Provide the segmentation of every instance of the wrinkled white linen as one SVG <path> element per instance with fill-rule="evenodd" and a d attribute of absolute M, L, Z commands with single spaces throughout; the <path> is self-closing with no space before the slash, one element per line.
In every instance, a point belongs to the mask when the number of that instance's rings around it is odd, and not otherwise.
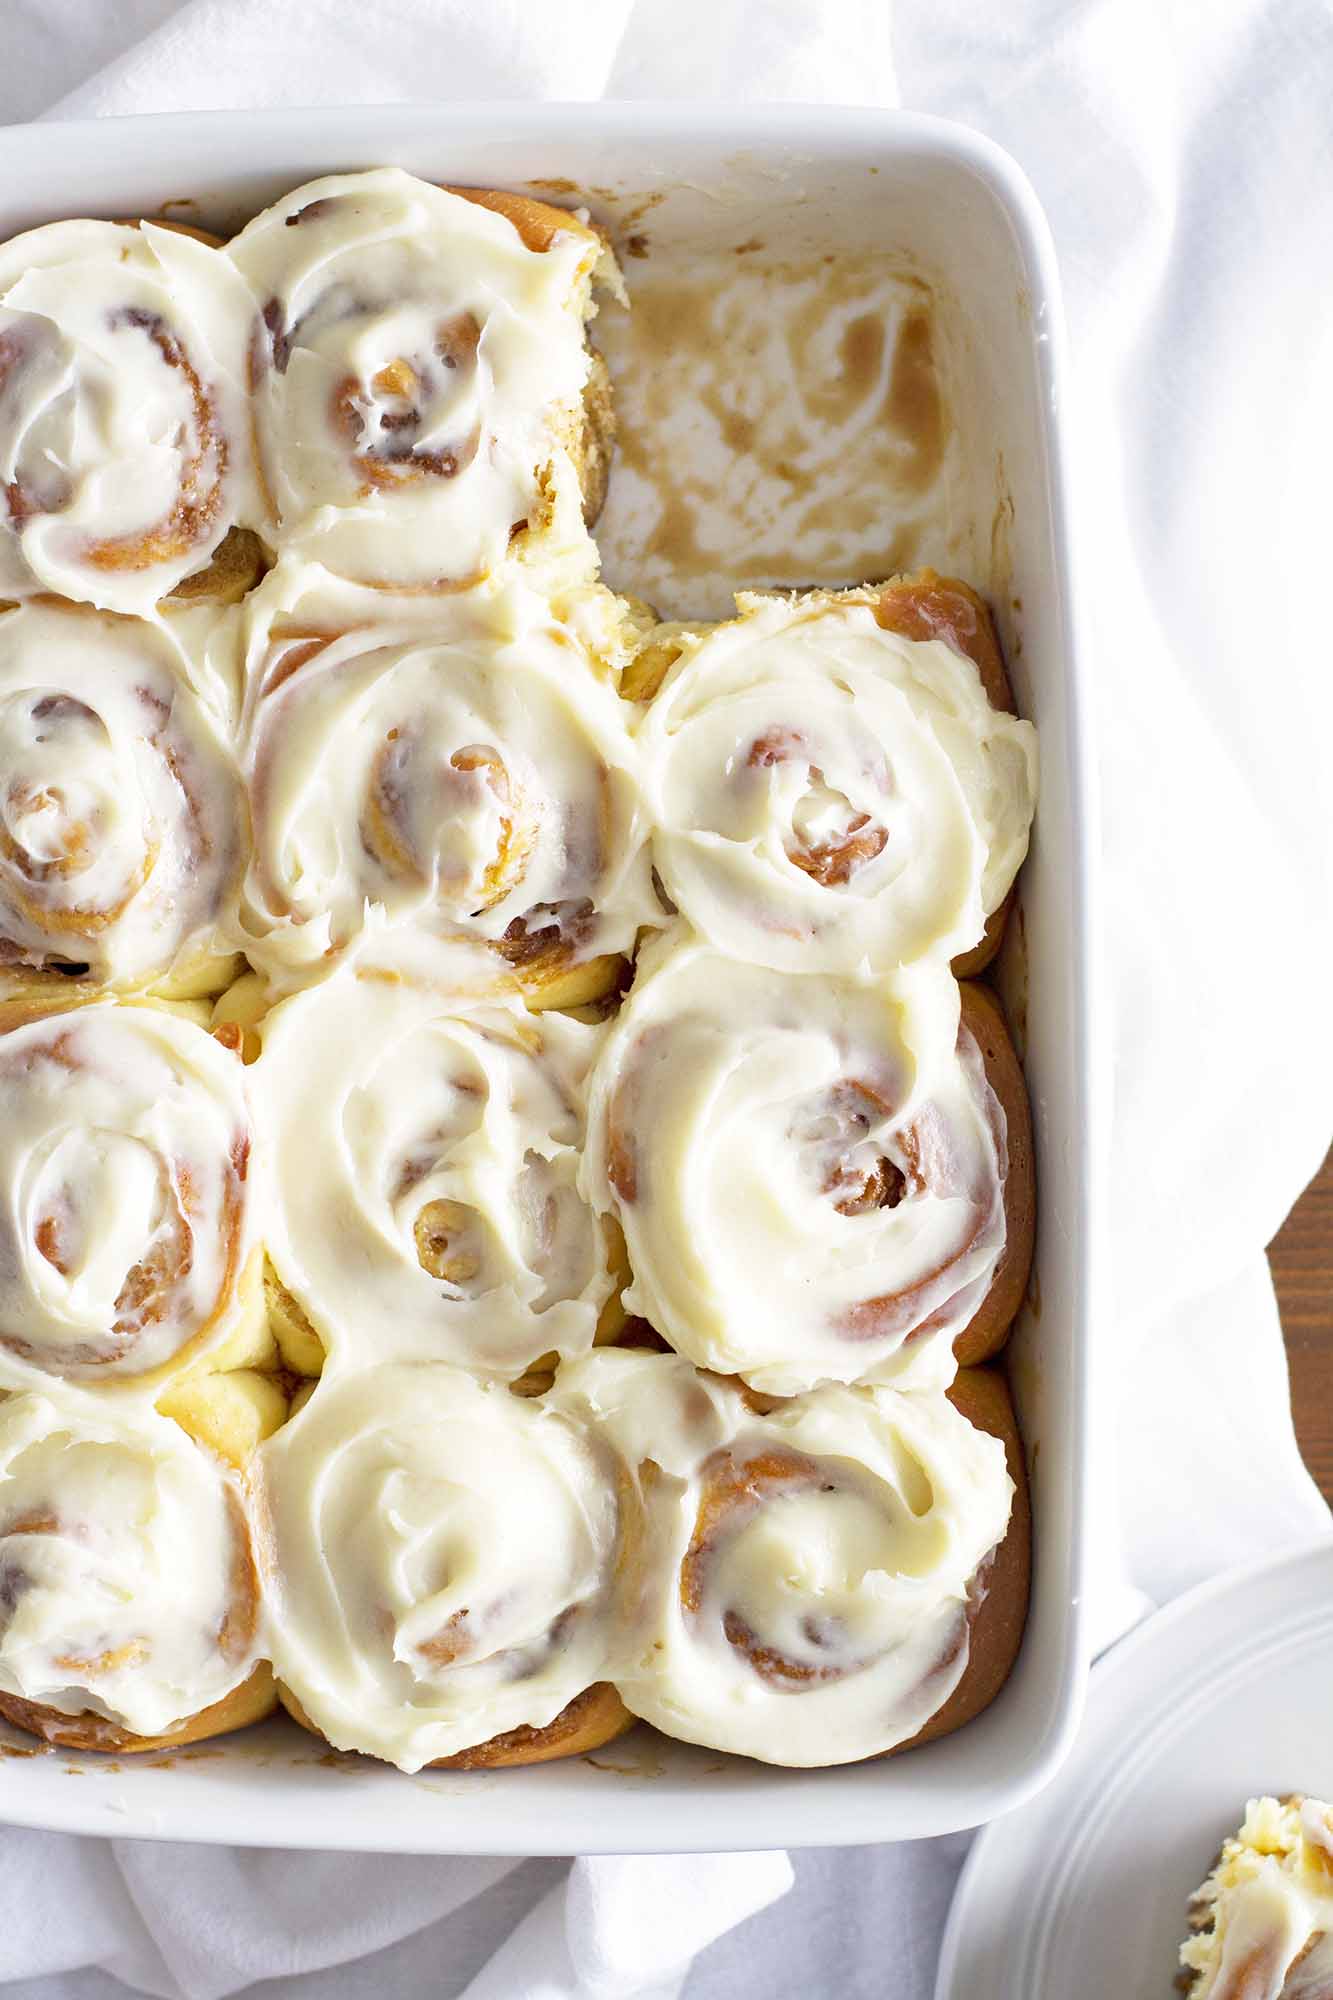
<path fill-rule="evenodd" d="M 975 124 L 1017 155 L 1047 206 L 1064 271 L 1074 364 L 1071 401 L 1103 776 L 1107 959 L 1115 1040 L 1108 1307 L 1096 1615 L 1101 1637 L 1207 1573 L 1326 1527 L 1329 1516 L 1295 1454 L 1277 1315 L 1262 1253 L 1333 1128 L 1333 1071 L 1321 1019 L 1329 986 L 1330 798 L 1327 626 L 1320 601 L 1333 374 L 1325 251 L 1333 221 L 1333 18 L 1322 0 L 1243 0 L 1221 9 L 1182 0 L 939 0 L 928 8 L 875 0 L 592 0 L 389 0 L 357 10 L 333 0 L 121 0 L 10 0 L 1 29 L 0 114 L 10 119 L 311 101 L 606 95 L 898 102 Z M 794 1856 L 767 1855 L 511 1863 L 187 1849 L 0 1831 L 0 1990 L 11 2000 L 103 2000 L 130 1987 L 197 2000 L 247 1990 L 268 2000 L 431 1994 L 481 2000 L 667 2000 L 836 1992 L 841 2000 L 927 2000 L 946 1907 L 967 1838 Z"/>

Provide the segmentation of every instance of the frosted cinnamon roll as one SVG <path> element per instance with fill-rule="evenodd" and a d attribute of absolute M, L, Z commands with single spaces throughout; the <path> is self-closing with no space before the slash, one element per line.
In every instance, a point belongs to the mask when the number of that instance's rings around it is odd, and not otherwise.
<path fill-rule="evenodd" d="M 973 1037 L 960 1023 L 959 988 L 944 968 L 922 965 L 881 985 L 784 975 L 725 959 L 685 932 L 672 932 L 640 955 L 637 981 L 608 1036 L 589 1089 L 589 1140 L 581 1183 L 588 1201 L 612 1208 L 624 1231 L 634 1278 L 624 1302 L 692 1361 L 776 1394 L 792 1394 L 822 1381 L 899 1380 L 943 1386 L 953 1373 L 952 1344 L 983 1305 L 1005 1245 L 1006 1120 Z"/>
<path fill-rule="evenodd" d="M 258 1663 L 259 1585 L 242 1484 L 168 1420 L 148 1410 L 112 1412 L 81 1397 L 59 1407 L 42 1394 L 23 1394 L 0 1401 L 0 1715 L 54 1743 L 80 1748 L 138 1750 L 214 1735 L 255 1721 L 274 1706 L 271 1674 Z"/>
<path fill-rule="evenodd" d="M 609 1607 L 619 1539 L 619 1503 L 612 1467 L 581 1425 L 445 1364 L 393 1364 L 322 1382 L 304 1410 L 263 1449 L 261 1491 L 275 1562 L 270 1641 L 285 1701 L 338 1748 L 366 1751 L 411 1772 L 437 1762 L 525 1762 L 593 1747 L 628 1726 L 629 1717 L 605 1683 Z"/>
<path fill-rule="evenodd" d="M 903 636 L 884 609 L 884 593 L 870 589 L 790 598 L 742 596 L 737 620 L 700 632 L 677 632 L 671 664 L 637 732 L 653 811 L 655 865 L 672 900 L 720 951 L 780 970 L 831 973 L 882 972 L 936 950 L 949 957 L 975 946 L 1012 884 L 1026 851 L 1036 789 L 1036 737 L 1031 726 L 992 704 L 975 661 L 941 636 Z"/>
<path fill-rule="evenodd" d="M 1182 1947 L 1176 1989 L 1190 2000 L 1321 2000 L 1333 1991 L 1333 1808 L 1322 1800 L 1297 1796 L 1280 1799 L 1269 1796 L 1249 1800 L 1241 1828 L 1225 1841 L 1213 1870 L 1190 1901 L 1190 1936 Z"/>
<path fill-rule="evenodd" d="M 188 669 L 172 638 L 154 625 L 43 599 L 0 614 L 0 980 L 35 983 L 72 975 L 102 986 L 153 988 L 179 997 L 216 991 L 227 983 L 238 960 L 223 924 L 236 896 L 244 855 L 245 809 L 239 772 L 215 724 L 188 684 Z"/>
<path fill-rule="evenodd" d="M 275 1202 L 267 1236 L 274 1269 L 339 1359 L 438 1358 L 515 1378 L 541 1355 L 577 1353 L 591 1344 L 600 1307 L 613 1288 L 602 1224 L 578 1191 L 584 1084 L 600 1031 L 558 1014 L 530 1015 L 515 991 L 481 986 L 491 961 L 470 949 L 404 931 L 371 944 L 322 983 L 278 1005 L 263 1022 L 263 1054 L 249 1073 Z"/>
<path fill-rule="evenodd" d="M 1002 1441 L 973 1427 L 943 1396 L 828 1387 L 763 1411 L 736 1384 L 698 1373 L 675 1356 L 633 1355 L 608 1348 L 564 1369 L 550 1400 L 596 1429 L 620 1456 L 639 1511 L 624 1575 L 616 1684 L 629 1709 L 671 1735 L 779 1764 L 819 1767 L 879 1755 L 916 1737 L 955 1695 L 969 1669 L 971 1624 L 985 1596 L 987 1563 L 1006 1536 L 1015 1489 Z"/>
<path fill-rule="evenodd" d="M 281 546 L 299 549 L 338 573 L 394 590 L 453 591 L 481 581 L 505 558 L 513 537 L 537 539 L 562 484 L 577 494 L 576 453 L 584 427 L 582 396 L 592 365 L 583 337 L 593 271 L 606 254 L 597 235 L 572 215 L 511 198 L 453 193 L 390 168 L 312 181 L 263 212 L 228 246 L 256 301 L 251 366 L 260 454 Z"/>
<path fill-rule="evenodd" d="M 66 221 L 29 231 L 0 248 L 0 598 L 51 591 L 113 610 L 146 614 L 184 578 L 204 568 L 235 522 L 253 515 L 255 505 L 244 378 L 252 308 L 246 288 L 224 255 L 190 235 L 146 223 L 138 227 L 98 221 Z"/>
<path fill-rule="evenodd" d="M 0 1385 L 49 1376 L 90 1383 L 155 1375 L 229 1330 L 245 1303 L 242 1280 L 252 1251 L 251 1128 L 239 1061 L 192 1021 L 156 1006 L 99 1002 L 40 1016 L 0 1036 L 0 1187 Z"/>
<path fill-rule="evenodd" d="M 442 605 L 426 625 L 366 623 L 364 594 L 319 587 L 320 572 L 299 571 L 290 582 L 292 608 L 279 607 L 256 633 L 244 751 L 254 822 L 254 855 L 245 886 L 241 920 L 251 957 L 280 979 L 315 970 L 358 935 L 373 904 L 393 922 L 410 919 L 485 942 L 540 1004 L 580 1005 L 611 985 L 641 923 L 654 913 L 644 817 L 624 704 L 575 634 L 551 615 L 541 597 L 518 585 Z M 342 609 L 347 622 L 329 628 L 328 615 Z"/>

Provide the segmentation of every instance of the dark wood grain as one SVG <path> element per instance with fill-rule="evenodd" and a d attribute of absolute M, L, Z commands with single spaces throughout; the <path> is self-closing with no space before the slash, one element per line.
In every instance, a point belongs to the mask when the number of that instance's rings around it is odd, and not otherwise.
<path fill-rule="evenodd" d="M 1302 1453 L 1323 1494 L 1333 1504 L 1333 1155 L 1331 1151 L 1321 1170 L 1293 1210 L 1269 1250 L 1289 1360 L 1295 1426 Z"/>

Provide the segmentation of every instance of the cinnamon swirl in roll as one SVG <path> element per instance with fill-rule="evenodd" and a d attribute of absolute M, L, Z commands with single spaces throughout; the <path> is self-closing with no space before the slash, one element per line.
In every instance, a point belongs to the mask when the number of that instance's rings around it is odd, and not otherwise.
<path fill-rule="evenodd" d="M 826 1380 L 945 1386 L 954 1372 L 953 1343 L 984 1305 L 1006 1245 L 1007 1120 L 975 1039 L 960 1019 L 960 990 L 944 966 L 922 964 L 881 984 L 780 974 L 724 958 L 688 932 L 675 930 L 641 953 L 635 986 L 609 1034 L 590 1084 L 588 1144 L 581 1183 L 586 1200 L 612 1210 L 624 1230 L 634 1277 L 624 1302 L 692 1361 L 775 1394 L 793 1394 Z M 1030 1208 L 1010 1204 L 1030 1234 Z"/>
<path fill-rule="evenodd" d="M 189 685 L 189 668 L 172 636 L 151 624 L 45 599 L 0 613 L 0 992 L 41 991 L 72 977 L 97 986 L 148 988 L 179 998 L 218 991 L 230 981 L 238 962 L 228 924 L 244 861 L 245 810 L 239 772 L 216 722 Z"/>
<path fill-rule="evenodd" d="M 317 180 L 294 191 L 251 222 L 227 251 L 254 296 L 251 374 L 260 454 L 277 542 L 370 586 L 444 594 L 478 583 L 507 557 L 539 545 L 562 496 L 579 501 L 577 453 L 586 423 L 582 399 L 592 366 L 584 336 L 593 274 L 614 269 L 600 237 L 575 217 L 524 199 L 434 187 L 394 168 Z M 592 544 L 582 537 L 580 554 L 592 566 Z"/>
<path fill-rule="evenodd" d="M 883 972 L 932 952 L 953 956 L 973 949 L 1005 899 L 1027 847 L 1036 787 L 1036 733 L 1012 714 L 997 647 L 989 680 L 944 623 L 927 632 L 920 606 L 962 588 L 927 575 L 886 586 L 789 598 L 741 597 L 737 620 L 699 633 L 678 628 L 669 649 L 648 641 L 655 669 L 630 673 L 630 690 L 654 695 L 637 734 L 653 813 L 655 864 L 671 899 L 719 950 L 775 969 L 809 973 Z M 675 656 L 655 692 L 657 670 Z"/>
<path fill-rule="evenodd" d="M 601 1350 L 564 1369 L 550 1401 L 596 1428 L 620 1456 L 637 1510 L 637 1524 L 623 1573 L 619 1662 L 612 1677 L 630 1710 L 674 1736 L 786 1766 L 825 1766 L 882 1754 L 917 1737 L 962 1689 L 969 1671 L 971 1627 L 985 1594 L 987 1565 L 1006 1537 L 1015 1490 L 1002 1441 L 976 1429 L 942 1396 L 829 1386 L 764 1411 L 734 1383 L 699 1374 L 678 1358 Z M 1026 1573 L 1011 1582 L 1020 1632 Z"/>
<path fill-rule="evenodd" d="M 243 1485 L 171 1422 L 149 1410 L 29 1393 L 0 1400 L 0 1716 L 48 1741 L 77 1748 L 132 1751 L 195 1741 L 257 1721 L 275 1705 L 272 1675 L 259 1659 L 260 1588 Z"/>
<path fill-rule="evenodd" d="M 258 1276 L 251 1174 L 252 1130 L 239 1061 L 199 1026 L 164 1007 L 95 1001 L 70 1011 L 40 1014 L 0 1036 L 0 1183 L 7 1192 L 0 1208 L 0 1388 L 53 1378 L 88 1384 L 156 1376 L 230 1333 L 247 1308 L 247 1284 Z"/>
<path fill-rule="evenodd" d="M 45 590 L 118 611 L 146 614 L 183 579 L 206 567 L 233 525 L 253 518 L 257 505 L 251 463 L 244 374 L 252 308 L 246 287 L 224 255 L 190 235 L 148 223 L 139 227 L 96 221 L 65 221 L 31 231 L 0 246 L 0 597 L 21 598 Z"/>
<path fill-rule="evenodd" d="M 605 1231 L 578 1189 L 585 1078 L 601 1032 L 557 1013 L 529 1014 L 511 983 L 497 984 L 493 960 L 473 947 L 443 944 L 423 933 L 404 931 L 373 940 L 322 983 L 278 1005 L 264 1021 L 262 1056 L 249 1073 L 274 1200 L 267 1241 L 277 1274 L 339 1360 L 364 1364 L 406 1356 L 449 1360 L 513 1379 L 542 1355 L 577 1353 L 591 1345 L 601 1306 L 612 1291 Z"/>
<path fill-rule="evenodd" d="M 632 1721 L 606 1680 L 611 1596 L 619 1549 L 619 1501 L 613 1462 L 578 1421 L 445 1364 L 391 1364 L 322 1381 L 304 1410 L 263 1449 L 262 1498 L 276 1563 L 271 1622 L 273 1655 L 287 1706 L 338 1748 L 366 1751 L 412 1772 L 428 1764 L 530 1763 L 598 1746 Z"/>
<path fill-rule="evenodd" d="M 254 822 L 254 854 L 243 892 L 242 925 L 250 957 L 278 980 L 308 977 L 357 936 L 375 905 L 394 923 L 410 920 L 483 942 L 538 1005 L 583 1005 L 616 984 L 639 925 L 654 915 L 644 817 L 625 707 L 573 629 L 553 617 L 544 599 L 513 580 L 485 595 L 443 602 L 426 623 L 367 622 L 364 593 L 342 590 L 319 571 L 286 570 L 269 579 L 252 649 L 244 754 Z"/>

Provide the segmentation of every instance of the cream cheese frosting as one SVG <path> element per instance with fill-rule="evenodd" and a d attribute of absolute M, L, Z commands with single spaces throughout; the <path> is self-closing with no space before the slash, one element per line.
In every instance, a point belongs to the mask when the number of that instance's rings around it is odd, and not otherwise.
<path fill-rule="evenodd" d="M 411 1772 L 521 1726 L 543 1727 L 588 1686 L 605 1676 L 610 1595 L 618 1547 L 618 1496 L 610 1461 L 575 1420 L 443 1363 L 394 1364 L 322 1381 L 304 1410 L 263 1448 L 261 1489 L 278 1567 L 268 1631 L 276 1670 L 314 1723 L 336 1748 L 368 1750 Z"/>
<path fill-rule="evenodd" d="M 1031 725 L 991 708 L 975 664 L 939 639 L 910 639 L 879 625 L 870 592 L 795 598 L 741 597 L 737 621 L 681 638 L 682 651 L 645 714 L 638 735 L 655 818 L 655 862 L 670 896 L 719 950 L 780 970 L 841 973 L 884 972 L 933 950 L 951 957 L 979 941 L 985 918 L 1001 903 L 1026 853 L 1036 789 L 1036 737 Z"/>
<path fill-rule="evenodd" d="M 225 983 L 232 947 L 223 929 L 243 868 L 244 804 L 236 761 L 187 682 L 187 668 L 171 637 L 156 625 L 43 599 L 0 615 L 0 968 L 86 967 L 87 977 L 102 985 L 130 986 L 168 982 L 173 992 L 206 991 Z"/>
<path fill-rule="evenodd" d="M 256 513 L 245 389 L 245 361 L 252 314 L 250 296 L 234 268 L 216 250 L 176 230 L 68 220 L 31 231 L 0 247 L 0 481 L 7 510 L 0 526 L 0 598 L 50 590 L 109 609 L 145 614 L 184 577 L 204 567 L 230 526 Z"/>
<path fill-rule="evenodd" d="M 255 1233 L 250 1169 L 251 1129 L 240 1063 L 195 1022 L 155 1006 L 98 1002 L 28 1021 L 0 1037 L 0 1088 L 5 1106 L 0 1141 L 0 1384 L 20 1384 L 42 1374 L 88 1381 L 141 1377 L 176 1360 L 185 1349 L 225 1330 L 237 1305 L 237 1285 Z"/>
<path fill-rule="evenodd" d="M 587 1201 L 611 1209 L 624 1231 L 634 1278 L 624 1301 L 690 1360 L 776 1394 L 792 1394 L 824 1380 L 895 1380 L 914 1386 L 946 1386 L 953 1373 L 952 1342 L 981 1304 L 1004 1243 L 1005 1121 L 970 1035 L 959 1031 L 959 992 L 946 967 L 924 964 L 878 984 L 785 975 L 723 958 L 687 931 L 675 930 L 641 953 L 636 981 L 600 1055 L 589 1089 L 589 1137 L 581 1181 Z"/>
<path fill-rule="evenodd" d="M 1189 2000 L 1321 2000 L 1333 1990 L 1333 1807 L 1315 1798 L 1262 1798 L 1249 1800 L 1242 1828 L 1225 1842 L 1216 1867 L 1196 1895 L 1191 1910 L 1195 1933 L 1181 1949 L 1181 1964 L 1190 1977 Z"/>
<path fill-rule="evenodd" d="M 300 567 L 270 576 L 254 613 L 244 754 L 254 821 L 254 859 L 244 888 L 243 933 L 250 956 L 279 978 L 303 975 L 356 937 L 372 904 L 395 922 L 413 919 L 488 942 L 519 964 L 546 941 L 573 960 L 631 948 L 637 927 L 657 910 L 650 883 L 646 824 L 628 726 L 629 711 L 575 630 L 552 615 L 542 597 L 518 582 L 439 603 L 427 622 L 370 620 L 363 592 L 348 591 L 319 570 Z"/>
<path fill-rule="evenodd" d="M 603 1226 L 577 1190 L 585 1077 L 601 1036 L 597 1029 L 556 1013 L 533 1016 L 479 950 L 405 930 L 378 935 L 328 979 L 276 1007 L 263 1026 L 263 1052 L 251 1075 L 274 1204 L 268 1245 L 275 1267 L 335 1354 L 363 1362 L 408 1357 L 448 1359 L 513 1377 L 547 1352 L 572 1353 L 588 1347 L 611 1284 Z"/>
<path fill-rule="evenodd" d="M 45 1395 L 29 1393 L 0 1401 L 0 1691 L 71 1714 L 92 1711 L 143 1737 L 155 1735 L 227 1696 L 247 1675 L 257 1659 L 258 1583 L 239 1483 L 172 1423 L 149 1409 L 110 1411 L 87 1400 L 59 1407 Z"/>
<path fill-rule="evenodd" d="M 829 1386 L 761 1414 L 731 1382 L 700 1374 L 676 1357 L 601 1350 L 561 1370 L 551 1401 L 596 1428 L 620 1455 L 638 1510 L 633 1554 L 625 1566 L 614 1682 L 629 1709 L 675 1737 L 792 1766 L 840 1763 L 879 1754 L 909 1739 L 943 1705 L 967 1668 L 969 1602 L 984 1585 L 977 1575 L 1006 1531 L 1013 1491 L 1001 1442 L 972 1428 L 944 1397 Z"/>
<path fill-rule="evenodd" d="M 684 1739 L 792 1765 L 839 1763 L 906 1743 L 966 1673 L 971 1623 L 1011 1510 L 1004 1449 L 948 1403 L 955 1340 L 985 1299 L 1005 1245 L 1006 1124 L 948 968 L 1002 903 L 1026 851 L 1037 781 L 1034 732 L 989 704 L 977 666 L 941 641 L 885 630 L 874 589 L 737 598 L 738 617 L 714 629 L 667 627 L 602 587 L 588 525 L 608 444 L 601 364 L 585 342 L 594 277 L 616 284 L 609 252 L 584 221 L 382 170 L 322 178 L 274 203 L 222 250 L 151 224 L 57 223 L 0 248 L 0 606 L 0 755 L 0 1692 L 153 1735 L 224 1697 L 271 1655 L 299 1712 L 334 1743 L 417 1769 L 516 1730 L 543 1730 L 590 1689 Z M 593 1349 L 629 1316 L 644 1318 L 677 1352 Z M 650 704 L 621 698 L 658 646 L 673 660 Z M 162 1415 L 166 1409 L 246 1468 L 230 1471 Z M 250 1493 L 262 1496 L 264 1539 L 251 1546 Z"/>
<path fill-rule="evenodd" d="M 589 369 L 583 331 L 591 273 L 603 254 L 600 239 L 573 217 L 544 250 L 530 249 L 507 216 L 388 167 L 312 181 L 266 209 L 229 245 L 228 254 L 249 285 L 255 302 L 253 369 L 260 454 L 282 547 L 297 547 L 335 571 L 378 586 L 447 591 L 482 579 L 504 560 L 514 529 L 538 522 L 553 484 L 578 482 L 565 446 Z"/>

